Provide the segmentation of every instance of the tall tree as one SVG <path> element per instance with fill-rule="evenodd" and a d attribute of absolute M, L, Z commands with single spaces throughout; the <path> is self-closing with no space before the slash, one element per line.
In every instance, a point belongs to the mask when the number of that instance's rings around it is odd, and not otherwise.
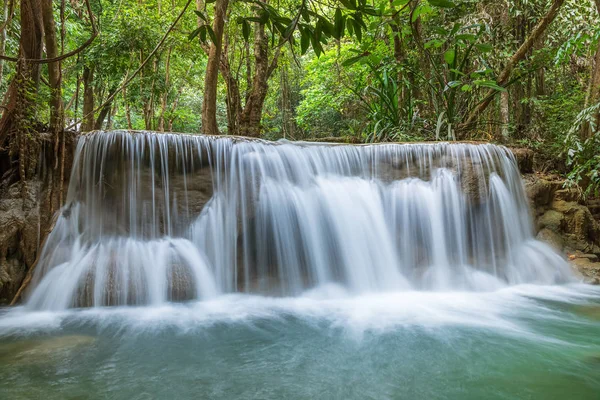
<path fill-rule="evenodd" d="M 555 18 L 559 11 L 565 0 L 553 0 L 551 6 L 546 14 L 538 23 L 516 52 L 508 59 L 504 68 L 500 73 L 497 79 L 497 85 L 502 87 L 508 84 L 512 73 L 517 64 L 522 61 Z M 477 119 L 486 109 L 492 101 L 498 91 L 494 89 L 490 89 L 484 98 L 470 113 L 463 126 L 469 128 L 475 123 Z"/>
<path fill-rule="evenodd" d="M 214 16 L 212 29 L 213 35 L 210 47 L 205 75 L 204 92 L 204 98 L 202 106 L 202 132 L 211 135 L 217 135 L 219 132 L 216 115 L 217 113 L 217 90 L 219 70 L 219 65 L 221 58 L 224 26 L 229 0 L 216 0 L 214 8 Z"/>

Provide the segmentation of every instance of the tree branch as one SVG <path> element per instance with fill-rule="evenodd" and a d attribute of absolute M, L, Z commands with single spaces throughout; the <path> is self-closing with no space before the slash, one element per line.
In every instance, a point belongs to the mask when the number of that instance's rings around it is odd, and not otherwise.
<path fill-rule="evenodd" d="M 509 80 L 515 66 L 523 59 L 546 29 L 555 18 L 559 11 L 565 0 L 554 0 L 549 10 L 546 14 L 535 27 L 529 36 L 519 48 L 513 56 L 508 60 L 507 64 L 500 74 L 497 80 L 499 86 L 505 87 Z M 478 105 L 469 115 L 467 119 L 460 127 L 464 129 L 472 126 L 477 120 L 480 115 L 489 105 L 498 92 L 496 89 L 490 89 L 486 95 L 485 100 Z"/>
<path fill-rule="evenodd" d="M 82 51 L 90 45 L 95 39 L 99 35 L 94 22 L 94 19 L 89 0 L 85 0 L 92 27 L 92 34 L 90 38 L 79 47 L 72 51 L 57 57 L 52 58 L 40 59 L 25 59 L 24 61 L 34 64 L 46 64 L 51 63 L 58 62 L 76 55 Z M 0 55 L 0 59 L 3 60 L 13 62 L 18 62 L 19 58 L 12 57 Z"/>

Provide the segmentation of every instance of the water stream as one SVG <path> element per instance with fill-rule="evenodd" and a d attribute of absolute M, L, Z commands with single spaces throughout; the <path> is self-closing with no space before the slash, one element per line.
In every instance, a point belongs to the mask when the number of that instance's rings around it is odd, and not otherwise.
<path fill-rule="evenodd" d="M 484 144 L 425 144 L 354 146 L 324 145 L 143 132 L 100 132 L 81 137 L 78 143 L 67 201 L 45 246 L 24 306 L 0 312 L 0 398 L 255 398 L 534 399 L 597 399 L 600 392 L 600 290 L 580 283 L 561 256 L 533 237 L 527 202 L 513 155 L 503 147 Z"/>

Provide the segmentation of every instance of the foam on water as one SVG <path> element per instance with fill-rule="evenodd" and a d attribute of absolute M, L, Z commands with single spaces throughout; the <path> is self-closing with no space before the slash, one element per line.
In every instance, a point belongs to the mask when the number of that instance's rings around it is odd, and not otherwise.
<path fill-rule="evenodd" d="M 383 333 L 400 329 L 423 328 L 443 332 L 450 327 L 462 327 L 478 330 L 487 330 L 506 335 L 535 340 L 551 340 L 531 329 L 527 320 L 535 320 L 537 324 L 545 320 L 561 321 L 567 325 L 572 324 L 575 320 L 571 312 L 549 307 L 547 301 L 557 302 L 563 305 L 598 306 L 600 299 L 600 289 L 586 285 L 577 284 L 564 286 L 521 285 L 490 292 L 435 292 L 411 291 L 353 295 L 341 286 L 330 285 L 313 289 L 295 297 L 272 297 L 242 294 L 229 294 L 205 301 L 186 303 L 168 303 L 153 307 L 113 307 L 78 309 L 59 311 L 31 311 L 24 307 L 9 309 L 0 317 L 0 337 L 19 336 L 59 333 L 66 326 L 90 326 L 118 333 L 119 336 L 174 329 L 184 332 L 200 332 L 216 325 L 251 326 L 261 321 L 274 322 L 292 318 L 331 329 L 340 329 L 358 337 L 367 332 Z"/>

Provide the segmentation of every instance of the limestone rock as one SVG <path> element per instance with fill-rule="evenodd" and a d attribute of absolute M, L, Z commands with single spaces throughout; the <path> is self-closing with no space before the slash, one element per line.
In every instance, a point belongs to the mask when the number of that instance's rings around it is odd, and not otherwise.
<path fill-rule="evenodd" d="M 554 193 L 563 185 L 557 181 L 552 181 L 539 177 L 536 175 L 529 175 L 524 177 L 525 181 L 525 187 L 526 193 L 531 202 L 532 206 L 535 208 L 547 206 L 553 199 Z"/>
<path fill-rule="evenodd" d="M 533 168 L 534 158 L 535 153 L 531 149 L 525 148 L 510 148 L 515 157 L 520 171 L 522 174 L 531 173 L 533 172 Z"/>
<path fill-rule="evenodd" d="M 593 262 L 588 258 L 584 257 L 569 259 L 570 264 L 585 278 L 587 282 L 594 284 L 600 284 L 600 262 Z"/>
<path fill-rule="evenodd" d="M 560 228 L 564 218 L 564 214 L 554 210 L 549 210 L 542 215 L 538 220 L 538 228 L 542 230 L 546 228 L 554 232 L 558 232 Z"/>
<path fill-rule="evenodd" d="M 547 228 L 543 228 L 538 234 L 536 238 L 539 240 L 544 242 L 548 244 L 552 247 L 558 252 L 562 252 L 564 248 L 564 240 L 559 234 L 552 230 Z"/>

